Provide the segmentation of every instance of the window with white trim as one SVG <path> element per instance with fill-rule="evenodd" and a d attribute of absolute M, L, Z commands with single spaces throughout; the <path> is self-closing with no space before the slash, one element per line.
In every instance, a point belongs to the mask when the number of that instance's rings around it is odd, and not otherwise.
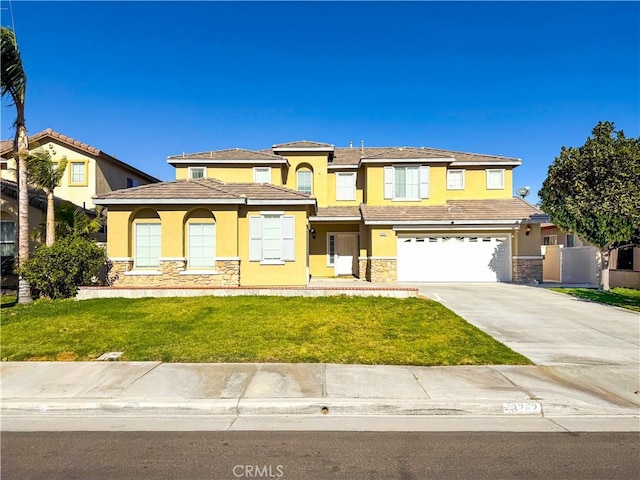
<path fill-rule="evenodd" d="M 310 194 L 312 193 L 312 189 L 313 175 L 312 171 L 307 168 L 301 168 L 296 172 L 297 178 L 297 191 L 303 193 Z"/>
<path fill-rule="evenodd" d="M 198 167 L 188 167 L 188 178 L 191 179 L 198 179 L 205 178 L 206 176 L 206 167 L 200 166 Z"/>
<path fill-rule="evenodd" d="M 504 184 L 505 170 L 503 169 L 486 169 L 486 189 L 503 189 L 505 188 Z"/>
<path fill-rule="evenodd" d="M 134 240 L 135 244 L 134 263 L 135 267 L 145 268 L 158 267 L 161 250 L 161 223 L 135 223 L 135 236 Z"/>
<path fill-rule="evenodd" d="M 430 171 L 428 166 L 388 166 L 384 168 L 384 198 L 396 200 L 418 200 L 424 198 L 429 198 L 429 181 Z"/>
<path fill-rule="evenodd" d="M 254 167 L 253 169 L 254 179 L 254 183 L 271 183 L 271 167 Z"/>
<path fill-rule="evenodd" d="M 216 240 L 216 223 L 188 223 L 188 267 L 192 268 L 215 267 Z"/>
<path fill-rule="evenodd" d="M 341 172 L 336 174 L 336 200 L 356 200 L 356 172 L 347 172 L 343 173 Z"/>
<path fill-rule="evenodd" d="M 447 189 L 454 190 L 460 190 L 464 189 L 465 183 L 465 170 L 447 170 Z"/>
<path fill-rule="evenodd" d="M 86 178 L 86 174 L 87 162 L 70 162 L 70 185 L 86 185 L 87 181 Z"/>
<path fill-rule="evenodd" d="M 266 213 L 259 216 L 251 216 L 249 219 L 249 260 L 264 263 L 281 263 L 295 260 L 295 252 L 294 217 L 278 213 Z"/>
<path fill-rule="evenodd" d="M 12 221 L 6 221 L 4 220 L 0 222 L 0 256 L 5 257 L 15 257 L 15 228 L 16 224 Z"/>
<path fill-rule="evenodd" d="M 543 245 L 557 245 L 557 235 L 546 235 L 544 236 L 543 237 Z"/>

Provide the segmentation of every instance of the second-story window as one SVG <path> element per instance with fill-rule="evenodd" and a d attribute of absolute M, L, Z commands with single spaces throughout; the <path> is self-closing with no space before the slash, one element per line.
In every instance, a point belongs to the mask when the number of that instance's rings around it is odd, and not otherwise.
<path fill-rule="evenodd" d="M 348 173 L 336 173 L 336 200 L 356 200 L 356 172 L 350 172 Z"/>
<path fill-rule="evenodd" d="M 447 170 L 447 189 L 452 190 L 460 190 L 464 189 L 465 185 L 465 170 Z"/>
<path fill-rule="evenodd" d="M 87 167 L 87 163 L 83 161 L 78 162 L 70 162 L 70 185 L 76 185 L 83 186 L 87 184 L 86 171 Z"/>
<path fill-rule="evenodd" d="M 486 172 L 487 185 L 487 189 L 504 189 L 504 176 L 505 169 L 487 169 Z"/>
<path fill-rule="evenodd" d="M 254 183 L 271 183 L 271 167 L 254 167 L 253 171 L 254 177 Z"/>
<path fill-rule="evenodd" d="M 425 198 L 429 198 L 429 179 L 430 173 L 428 166 L 392 166 L 384 167 L 384 198 L 396 200 L 417 200 Z"/>
<path fill-rule="evenodd" d="M 312 192 L 312 171 L 306 168 L 302 168 L 297 171 L 297 190 L 302 193 L 311 194 Z"/>
<path fill-rule="evenodd" d="M 189 175 L 189 179 L 196 179 L 205 178 L 206 174 L 206 167 L 189 167 L 188 169 Z"/>

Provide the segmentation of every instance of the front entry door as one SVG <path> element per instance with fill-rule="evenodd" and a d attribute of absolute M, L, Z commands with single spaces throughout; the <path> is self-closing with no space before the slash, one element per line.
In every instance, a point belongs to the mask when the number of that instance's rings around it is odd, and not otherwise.
<path fill-rule="evenodd" d="M 336 237 L 335 275 L 354 275 L 358 249 L 357 242 L 357 234 L 338 234 Z"/>

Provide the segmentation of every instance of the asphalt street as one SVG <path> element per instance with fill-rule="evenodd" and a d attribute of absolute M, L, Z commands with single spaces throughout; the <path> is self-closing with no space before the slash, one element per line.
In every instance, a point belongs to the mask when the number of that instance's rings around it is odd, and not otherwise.
<path fill-rule="evenodd" d="M 640 479 L 640 439 L 637 433 L 485 433 L 451 432 L 447 433 L 295 432 L 108 432 L 6 433 L 2 437 L 2 480 L 56 479 L 135 480 L 154 479 L 211 480 L 244 478 L 319 479 L 480 479 Z"/>

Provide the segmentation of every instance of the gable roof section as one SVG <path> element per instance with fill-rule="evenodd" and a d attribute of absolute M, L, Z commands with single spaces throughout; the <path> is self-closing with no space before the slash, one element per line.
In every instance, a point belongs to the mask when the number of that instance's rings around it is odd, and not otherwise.
<path fill-rule="evenodd" d="M 549 219 L 541 210 L 519 198 L 509 199 L 471 200 L 448 200 L 445 205 L 433 206 L 370 206 L 362 204 L 360 208 L 365 224 L 397 225 L 440 224 L 446 225 L 458 224 L 518 223 L 522 222 L 541 223 Z"/>
<path fill-rule="evenodd" d="M 336 148 L 333 161 L 329 166 L 357 166 L 363 163 L 371 163 L 387 161 L 420 161 L 424 159 L 431 161 L 449 161 L 451 166 L 494 165 L 509 165 L 516 166 L 522 163 L 518 158 L 462 152 L 424 147 L 364 147 L 364 149 L 352 147 Z"/>
<path fill-rule="evenodd" d="M 48 128 L 29 137 L 28 140 L 31 149 L 32 144 L 38 143 L 45 139 L 49 139 L 92 156 L 98 157 L 109 162 L 132 172 L 142 177 L 151 182 L 157 182 L 160 180 L 112 156 L 97 148 Z M 0 144 L 0 156 L 5 159 L 13 154 L 13 140 L 3 140 Z"/>
<path fill-rule="evenodd" d="M 284 164 L 288 164 L 286 158 L 263 151 L 255 151 L 238 148 L 227 149 L 194 153 L 188 154 L 176 155 L 167 157 L 167 163 L 172 164 L 178 164 L 183 163 L 196 164 L 200 163 L 204 164 L 213 163 L 247 163 Z"/>
<path fill-rule="evenodd" d="M 268 184 L 242 183 L 226 183 L 210 178 L 202 179 L 180 180 L 152 184 L 114 191 L 94 197 L 94 203 L 101 205 L 176 204 L 229 204 L 262 205 L 316 205 L 316 199 L 303 193 Z"/>

